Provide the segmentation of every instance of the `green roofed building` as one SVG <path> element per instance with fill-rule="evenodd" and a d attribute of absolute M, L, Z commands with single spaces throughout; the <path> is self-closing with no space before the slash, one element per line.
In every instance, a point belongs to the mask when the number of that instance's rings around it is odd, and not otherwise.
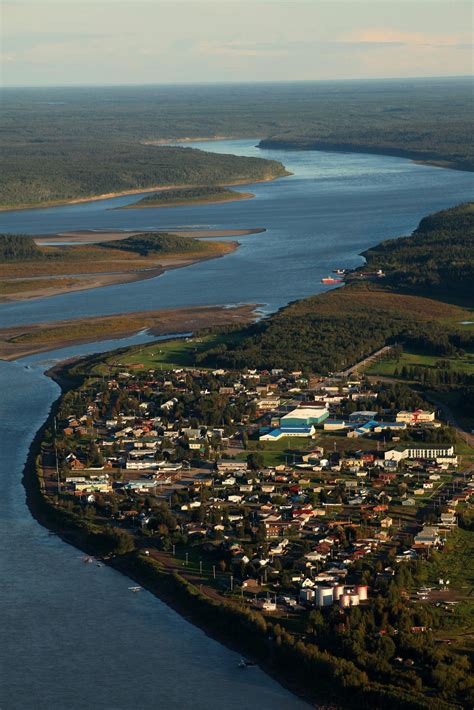
<path fill-rule="evenodd" d="M 324 407 L 301 407 L 293 410 L 280 419 L 280 426 L 283 431 L 288 428 L 308 427 L 322 423 L 329 415 L 328 410 Z"/>

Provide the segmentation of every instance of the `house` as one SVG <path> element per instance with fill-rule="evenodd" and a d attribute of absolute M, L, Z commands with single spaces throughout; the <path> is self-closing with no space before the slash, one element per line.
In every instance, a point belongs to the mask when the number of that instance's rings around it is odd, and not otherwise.
<path fill-rule="evenodd" d="M 111 484 L 108 480 L 104 479 L 100 479 L 90 480 L 84 479 L 86 480 L 80 481 L 76 480 L 73 484 L 74 492 L 76 494 L 81 494 L 85 492 L 97 492 L 106 493 L 111 492 L 112 488 Z"/>
<path fill-rule="evenodd" d="M 272 396 L 262 397 L 256 401 L 257 410 L 264 411 L 270 411 L 275 410 L 279 407 L 280 403 L 280 397 L 270 395 Z"/>
<path fill-rule="evenodd" d="M 403 410 L 397 413 L 396 418 L 396 422 L 403 422 L 409 425 L 413 425 L 430 422 L 433 422 L 435 418 L 435 413 L 427 410 L 415 409 L 413 412 L 409 411 Z"/>
<path fill-rule="evenodd" d="M 343 420 L 333 419 L 326 419 L 323 424 L 324 431 L 338 431 L 346 429 L 350 427 L 351 425 L 347 423 Z"/>
<path fill-rule="evenodd" d="M 415 536 L 414 543 L 414 547 L 430 547 L 439 545 L 441 541 L 439 534 L 438 526 L 424 526 L 422 530 Z"/>

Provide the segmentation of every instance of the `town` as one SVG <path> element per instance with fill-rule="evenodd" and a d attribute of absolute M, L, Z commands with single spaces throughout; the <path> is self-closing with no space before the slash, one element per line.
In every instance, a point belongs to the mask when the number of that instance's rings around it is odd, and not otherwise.
<path fill-rule="evenodd" d="M 419 395 L 405 386 L 370 381 L 363 376 L 318 378 L 281 370 L 236 372 L 193 368 L 161 370 L 118 365 L 88 377 L 81 388 L 64 394 L 54 427 L 43 443 L 40 475 L 44 493 L 58 505 L 108 529 L 113 544 L 103 548 L 104 557 L 133 550 L 155 560 L 213 598 L 234 599 L 299 634 L 317 633 L 318 626 L 344 627 L 346 614 L 357 606 L 372 614 L 373 633 L 380 639 L 400 633 L 387 610 L 378 623 L 369 604 L 373 598 L 389 597 L 396 589 L 409 613 L 409 633 L 429 635 L 431 643 L 446 641 L 446 633 L 431 639 L 434 624 L 446 627 L 440 613 L 448 615 L 465 600 L 467 591 L 453 586 L 448 575 L 436 576 L 443 563 L 429 564 L 459 532 L 459 519 L 469 518 L 469 504 L 474 492 L 472 469 L 457 456 L 455 432 L 438 419 L 434 410 L 421 408 Z M 383 661 L 400 665 L 405 671 L 416 662 L 416 653 L 405 643 L 405 654 L 393 644 Z M 337 615 L 324 619 L 325 607 L 337 608 Z"/>

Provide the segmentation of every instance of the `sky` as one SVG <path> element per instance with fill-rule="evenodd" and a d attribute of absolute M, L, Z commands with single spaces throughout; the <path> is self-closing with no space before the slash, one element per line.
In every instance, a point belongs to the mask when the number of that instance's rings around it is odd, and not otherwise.
<path fill-rule="evenodd" d="M 463 0 L 2 0 L 2 84 L 7 86 L 99 85 L 353 79 L 399 77 L 459 76 L 472 74 L 472 2 Z"/>

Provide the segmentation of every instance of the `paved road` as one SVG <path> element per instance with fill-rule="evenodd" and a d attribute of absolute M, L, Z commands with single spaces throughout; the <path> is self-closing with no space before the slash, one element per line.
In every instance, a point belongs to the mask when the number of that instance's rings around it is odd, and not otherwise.
<path fill-rule="evenodd" d="M 364 367 L 374 360 L 385 354 L 391 350 L 393 346 L 384 346 L 369 356 L 360 361 L 346 370 L 341 372 L 340 375 L 343 377 L 347 377 L 356 372 L 360 369 Z"/>

